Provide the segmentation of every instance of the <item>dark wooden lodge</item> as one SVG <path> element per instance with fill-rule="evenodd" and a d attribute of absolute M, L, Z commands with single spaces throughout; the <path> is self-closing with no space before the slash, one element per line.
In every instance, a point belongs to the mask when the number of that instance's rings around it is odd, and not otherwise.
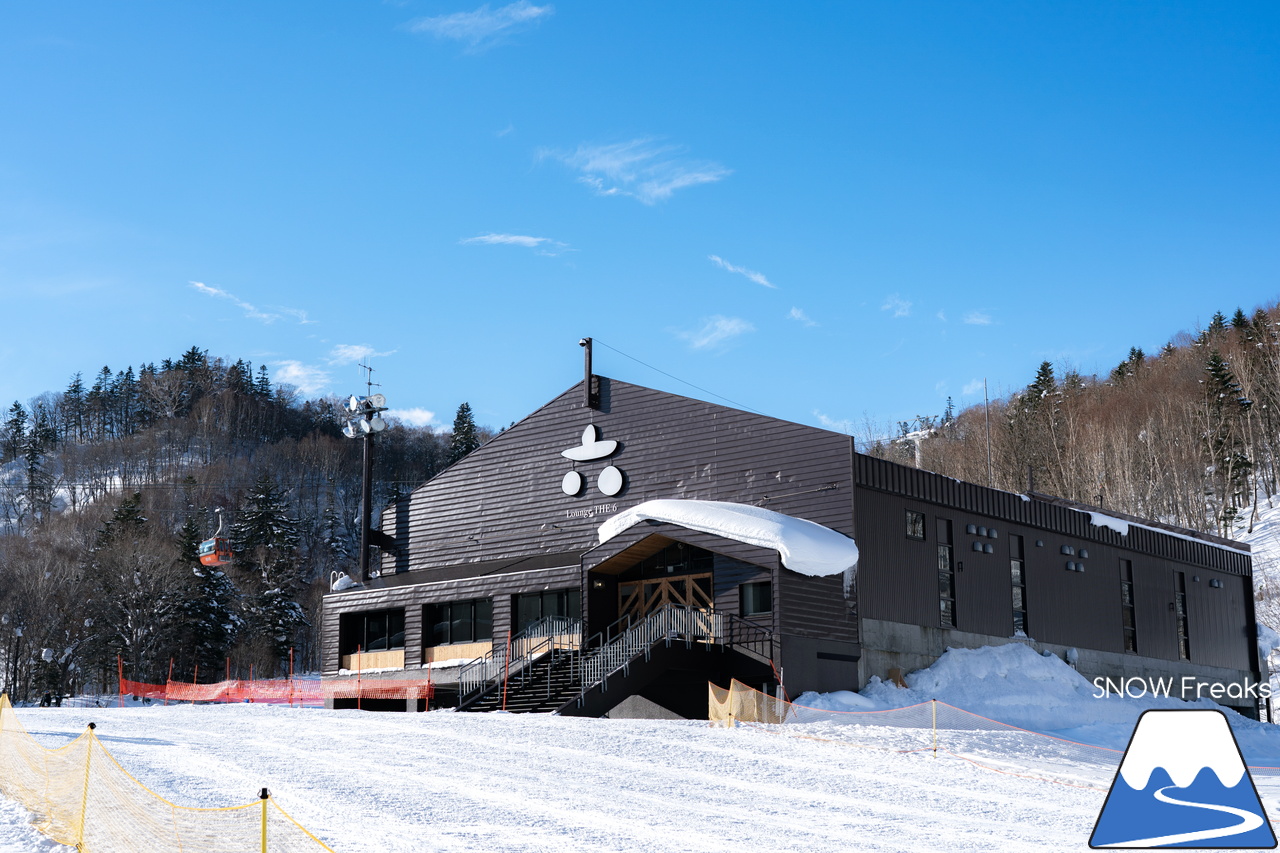
<path fill-rule="evenodd" d="M 859 454 L 848 436 L 592 375 L 502 433 L 389 509 L 380 526 L 397 544 L 383 551 L 378 577 L 363 586 L 325 596 L 322 632 L 325 678 L 432 679 L 437 701 L 472 709 L 557 710 L 565 714 L 706 716 L 706 682 L 735 678 L 773 690 L 780 677 L 791 697 L 808 690 L 860 689 L 873 675 L 884 679 L 932 664 L 946 649 L 1016 642 L 1068 659 L 1088 678 L 1170 677 L 1219 684 L 1259 683 L 1250 556 L 1246 545 L 1032 494 L 1027 496 L 990 489 Z M 785 568 L 776 550 L 674 524 L 643 521 L 602 543 L 598 528 L 618 513 L 655 498 L 741 503 L 812 521 L 855 540 L 860 552 L 855 581 L 847 593 L 842 576 L 811 577 Z M 406 700 L 364 700 L 362 707 L 404 709 Z M 1253 714 L 1254 701 L 1219 699 Z"/>

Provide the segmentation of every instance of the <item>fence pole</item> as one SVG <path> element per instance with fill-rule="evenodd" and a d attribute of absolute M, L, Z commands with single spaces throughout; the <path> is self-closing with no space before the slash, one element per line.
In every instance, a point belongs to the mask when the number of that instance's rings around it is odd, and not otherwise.
<path fill-rule="evenodd" d="M 195 699 L 195 694 L 194 685 L 198 683 L 198 662 L 196 662 L 194 666 L 193 681 L 193 688 L 192 699 L 191 704 L 194 705 Z"/>
<path fill-rule="evenodd" d="M 294 649 L 292 646 L 289 651 L 289 704 L 292 709 L 293 706 L 293 690 L 294 668 Z"/>
<path fill-rule="evenodd" d="M 118 670 L 118 706 L 123 708 L 124 683 L 122 657 L 118 652 L 117 658 Z"/>
<path fill-rule="evenodd" d="M 937 748 L 937 699 L 931 700 L 932 712 L 932 724 L 933 746 L 933 755 L 936 760 Z"/>
<path fill-rule="evenodd" d="M 169 688 L 169 685 L 172 681 L 174 660 L 171 656 L 166 684 L 165 695 L 163 702 L 164 706 L 167 706 L 167 696 Z"/>
<path fill-rule="evenodd" d="M 510 656 L 511 650 L 511 643 L 512 635 L 509 628 L 506 646 L 506 653 L 504 663 L 503 695 L 502 710 L 506 711 Z"/>
<path fill-rule="evenodd" d="M 268 789 L 264 787 L 260 792 L 261 805 L 262 809 L 261 820 L 261 853 L 267 853 L 268 847 L 268 816 L 267 805 L 270 794 Z"/>
<path fill-rule="evenodd" d="M 84 834 L 86 822 L 87 800 L 90 780 L 91 760 L 92 749 L 95 738 L 93 731 L 96 727 L 96 723 L 90 722 L 88 726 L 84 785 L 82 795 L 82 807 L 78 835 L 77 849 L 84 850 Z"/>
<path fill-rule="evenodd" d="M 356 656 L 357 678 L 357 711 L 362 710 L 361 704 L 362 694 L 361 678 L 362 668 L 362 661 L 361 657 L 362 653 L 362 647 L 358 643 Z"/>
<path fill-rule="evenodd" d="M 230 659 L 227 655 L 226 662 L 226 675 L 225 677 L 226 687 L 224 691 L 224 704 L 230 703 L 231 698 L 230 694 L 232 689 L 230 682 Z"/>

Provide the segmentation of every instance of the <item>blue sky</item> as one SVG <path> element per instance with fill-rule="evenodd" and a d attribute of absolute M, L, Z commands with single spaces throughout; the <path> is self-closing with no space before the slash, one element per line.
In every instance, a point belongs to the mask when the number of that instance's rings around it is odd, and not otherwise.
<path fill-rule="evenodd" d="M 465 399 L 481 422 L 499 427 L 519 418 L 581 378 L 579 337 L 595 336 L 597 373 L 720 402 L 631 358 L 745 406 L 791 420 L 853 431 L 980 401 L 984 376 L 995 396 L 1027 384 L 1043 359 L 1091 373 L 1108 371 L 1136 345 L 1151 351 L 1221 311 L 1265 305 L 1280 297 L 1280 9 L 1271 3 L 727 3 L 447 2 L 99 3 L 5 3 L 0 17 L 0 403 L 64 388 L 72 375 L 176 357 L 191 346 L 264 365 L 308 395 L 360 391 L 359 355 L 370 357 L 391 404 L 413 420 L 447 424 Z"/>

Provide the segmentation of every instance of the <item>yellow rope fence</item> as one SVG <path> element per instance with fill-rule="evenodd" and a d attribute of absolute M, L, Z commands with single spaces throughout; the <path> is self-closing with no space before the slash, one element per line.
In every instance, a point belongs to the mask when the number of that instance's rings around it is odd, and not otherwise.
<path fill-rule="evenodd" d="M 204 853 L 269 853 L 333 851 L 289 816 L 263 789 L 258 801 L 224 808 L 198 808 L 179 806 L 160 796 L 129 774 L 100 742 L 92 724 L 73 741 L 57 749 L 44 748 L 22 727 L 6 695 L 0 695 L 0 792 L 16 800 L 37 816 L 37 828 L 51 839 L 86 853 L 135 853 L 139 851 L 200 851 Z"/>

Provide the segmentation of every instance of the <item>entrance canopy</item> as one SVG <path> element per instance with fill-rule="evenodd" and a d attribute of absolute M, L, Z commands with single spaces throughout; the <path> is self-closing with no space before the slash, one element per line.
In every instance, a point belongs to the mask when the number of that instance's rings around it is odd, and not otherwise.
<path fill-rule="evenodd" d="M 668 523 L 777 551 L 785 568 L 809 576 L 845 575 L 846 590 L 852 585 L 859 556 L 857 545 L 852 538 L 817 523 L 758 507 L 734 503 L 697 500 L 662 499 L 644 502 L 611 518 L 601 525 L 598 533 L 600 542 L 604 543 L 637 523 L 648 520 Z"/>

